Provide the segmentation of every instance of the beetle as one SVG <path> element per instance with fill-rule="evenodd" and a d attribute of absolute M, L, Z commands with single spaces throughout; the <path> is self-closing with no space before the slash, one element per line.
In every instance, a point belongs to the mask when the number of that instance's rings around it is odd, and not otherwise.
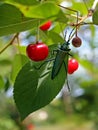
<path fill-rule="evenodd" d="M 71 50 L 69 47 L 71 38 L 72 38 L 75 33 L 76 32 L 73 32 L 75 28 L 75 26 L 71 31 L 70 33 L 67 41 L 65 40 L 66 41 L 61 45 L 60 45 L 56 51 L 57 53 L 56 52 L 56 57 L 55 57 L 52 69 L 51 78 L 52 79 L 54 79 L 58 74 L 62 66 L 62 64 L 64 64 L 65 70 L 67 74 L 67 70 L 68 56 L 70 55 L 71 56 L 73 55 L 69 54 L 69 51 Z M 64 62 L 65 58 L 67 58 L 67 62 L 65 65 L 65 60 Z M 65 35 L 64 39 L 67 39 L 65 37 L 66 37 L 66 33 Z"/>
<path fill-rule="evenodd" d="M 64 63 L 65 69 L 67 72 L 67 67 L 64 60 L 67 55 L 67 58 L 69 54 L 70 56 L 69 51 L 70 51 L 69 46 L 69 39 L 68 41 L 63 43 L 56 51 L 57 53 L 56 52 L 56 57 L 55 57 L 52 69 L 51 78 L 52 79 L 54 79 L 57 75 L 59 72 L 61 68 L 63 63 Z"/>
<path fill-rule="evenodd" d="M 68 63 L 68 55 L 70 55 L 69 52 L 70 51 L 69 46 L 70 43 L 69 42 L 72 37 L 74 34 L 72 34 L 73 31 L 76 27 L 76 36 L 77 34 L 77 26 L 74 28 L 73 28 L 69 36 L 68 41 L 66 41 L 56 50 L 57 52 L 56 56 L 54 60 L 52 71 L 51 75 L 51 79 L 54 79 L 58 74 L 61 68 L 63 63 L 64 63 L 65 69 L 67 74 L 67 64 L 66 65 L 64 60 L 66 56 L 67 57 L 67 61 Z M 78 12 L 75 10 L 64 7 L 60 5 L 59 6 L 66 9 L 67 9 L 71 11 L 73 11 L 77 13 L 77 19 L 76 23 L 78 23 Z"/>

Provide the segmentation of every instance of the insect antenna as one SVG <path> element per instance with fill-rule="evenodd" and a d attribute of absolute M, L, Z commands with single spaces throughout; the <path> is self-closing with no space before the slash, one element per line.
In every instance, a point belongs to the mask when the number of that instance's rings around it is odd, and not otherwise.
<path fill-rule="evenodd" d="M 34 67 L 33 65 L 34 69 L 38 70 L 42 68 L 40 67 L 42 67 L 47 63 L 55 60 L 55 58 L 50 58 L 52 59 L 48 59 L 44 61 L 41 65 L 37 66 L 34 65 Z"/>
<path fill-rule="evenodd" d="M 73 32 L 76 28 L 75 26 L 71 31 L 69 35 L 68 40 L 67 42 L 71 42 L 70 41 L 76 32 L 77 31 Z"/>
<path fill-rule="evenodd" d="M 64 40 L 66 41 L 67 29 L 64 34 Z"/>

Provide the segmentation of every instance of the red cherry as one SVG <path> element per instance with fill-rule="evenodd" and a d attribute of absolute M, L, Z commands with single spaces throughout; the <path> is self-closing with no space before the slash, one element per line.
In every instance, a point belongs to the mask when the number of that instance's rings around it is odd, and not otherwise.
<path fill-rule="evenodd" d="M 79 65 L 77 60 L 73 59 L 70 59 L 68 62 L 68 73 L 71 74 L 78 69 Z"/>
<path fill-rule="evenodd" d="M 40 26 L 39 28 L 44 31 L 48 30 L 51 26 L 52 24 L 52 22 L 51 21 L 47 21 L 47 22 Z"/>
<path fill-rule="evenodd" d="M 29 58 L 32 60 L 38 62 L 36 61 L 41 61 L 46 59 L 48 55 L 49 50 L 47 45 L 41 42 L 37 42 L 36 44 L 29 44 L 26 49 L 26 52 Z"/>
<path fill-rule="evenodd" d="M 34 125 L 33 124 L 29 124 L 27 127 L 27 130 L 33 130 L 34 129 Z"/>

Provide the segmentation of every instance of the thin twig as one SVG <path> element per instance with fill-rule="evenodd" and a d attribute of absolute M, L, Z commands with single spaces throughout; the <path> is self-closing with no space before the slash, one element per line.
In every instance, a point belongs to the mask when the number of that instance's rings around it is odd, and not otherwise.
<path fill-rule="evenodd" d="M 81 18 L 82 19 L 77 22 L 79 23 L 72 23 L 69 25 L 73 26 L 77 26 L 82 25 L 80 24 L 84 22 L 84 19 L 85 21 L 88 17 L 88 15 L 85 16 Z"/>
<path fill-rule="evenodd" d="M 0 50 L 0 54 L 4 52 L 10 45 L 12 45 L 15 39 L 19 34 L 17 33 L 11 40 L 4 48 Z"/>
<path fill-rule="evenodd" d="M 98 2 L 98 0 L 95 0 L 91 9 L 89 11 L 88 9 L 88 14 L 86 16 L 80 17 L 78 14 L 78 11 L 75 10 L 70 8 L 59 5 L 58 6 L 62 8 L 64 8 L 70 11 L 76 12 L 77 14 L 77 15 L 72 14 L 70 15 L 77 18 L 77 19 L 76 23 L 71 23 L 70 26 L 76 26 L 76 36 L 77 34 L 77 30 L 79 25 L 84 25 L 80 23 L 84 23 L 84 22 L 88 17 L 92 16 L 95 8 Z"/>

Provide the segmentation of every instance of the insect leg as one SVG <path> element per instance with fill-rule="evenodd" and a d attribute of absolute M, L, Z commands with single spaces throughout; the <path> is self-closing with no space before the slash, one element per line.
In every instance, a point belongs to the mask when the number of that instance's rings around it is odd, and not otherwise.
<path fill-rule="evenodd" d="M 65 61 L 63 61 L 66 73 L 66 79 L 67 85 L 69 92 L 71 91 L 68 80 L 67 73 L 67 67 Z"/>
<path fill-rule="evenodd" d="M 48 62 L 52 61 L 56 58 L 52 58 L 50 59 L 45 60 L 40 66 L 37 66 L 39 67 L 34 66 L 35 69 L 39 69 Z"/>

